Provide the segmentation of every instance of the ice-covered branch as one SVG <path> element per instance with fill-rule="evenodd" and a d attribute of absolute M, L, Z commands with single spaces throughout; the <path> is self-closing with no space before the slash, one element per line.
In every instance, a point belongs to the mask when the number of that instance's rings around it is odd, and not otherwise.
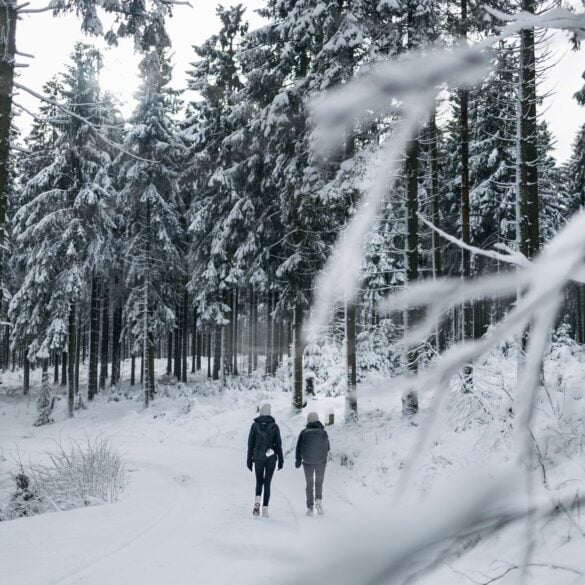
<path fill-rule="evenodd" d="M 38 93 L 19 83 L 15 82 L 13 86 L 28 93 L 34 97 L 57 108 L 67 115 L 72 117 L 80 121 L 93 131 L 103 142 L 122 153 L 142 162 L 153 163 L 159 162 L 151 159 L 146 159 L 130 152 L 117 142 L 111 140 L 102 134 L 99 127 L 95 125 L 86 118 L 68 109 L 58 102 L 48 97 Z"/>

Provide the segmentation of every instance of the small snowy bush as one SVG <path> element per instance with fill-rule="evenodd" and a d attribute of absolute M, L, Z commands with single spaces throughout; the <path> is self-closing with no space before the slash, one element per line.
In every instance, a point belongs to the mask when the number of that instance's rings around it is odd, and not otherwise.
<path fill-rule="evenodd" d="M 31 481 L 22 468 L 20 472 L 13 477 L 16 484 L 16 490 L 11 496 L 10 501 L 0 516 L 0 520 L 10 520 L 38 514 L 42 510 L 42 506 L 37 494 L 31 487 Z"/>
<path fill-rule="evenodd" d="M 44 464 L 30 464 L 30 474 L 32 490 L 45 507 L 44 511 L 51 509 L 64 510 L 116 501 L 125 487 L 125 467 L 120 455 L 106 439 L 98 438 L 92 440 L 88 438 L 84 445 L 71 440 L 70 444 L 56 443 L 56 448 L 47 453 L 49 462 Z"/>

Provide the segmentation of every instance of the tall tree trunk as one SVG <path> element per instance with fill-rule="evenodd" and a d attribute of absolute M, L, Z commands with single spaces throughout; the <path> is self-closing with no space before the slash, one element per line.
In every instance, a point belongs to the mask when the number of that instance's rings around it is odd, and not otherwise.
<path fill-rule="evenodd" d="M 147 408 L 154 396 L 154 372 L 152 371 L 154 364 L 154 342 L 153 335 L 150 330 L 151 328 L 151 273 L 152 251 L 151 206 L 150 198 L 146 200 L 145 237 L 145 270 L 143 290 L 144 290 L 143 307 L 143 329 L 142 333 L 143 339 L 142 364 L 141 380 L 143 385 L 143 394 L 144 406 Z"/>
<path fill-rule="evenodd" d="M 214 346 L 213 367 L 213 371 L 212 380 L 218 380 L 220 376 L 221 367 L 222 351 L 222 336 L 223 326 L 220 325 L 216 325 L 214 335 Z"/>
<path fill-rule="evenodd" d="M 418 140 L 412 140 L 407 151 L 406 166 L 407 192 L 407 239 L 406 262 L 406 277 L 407 283 L 416 282 L 418 278 L 418 216 L 418 162 L 419 144 Z M 411 416 L 418 412 L 418 396 L 415 390 L 409 388 L 403 393 L 402 402 L 402 411 L 405 416 Z M 418 351 L 414 348 L 408 348 L 407 353 L 407 363 L 409 370 L 415 373 L 418 369 Z M 417 309 L 410 309 L 405 316 L 406 327 L 412 326 L 417 318 Z"/>
<path fill-rule="evenodd" d="M 188 342 L 189 337 L 188 334 L 189 329 L 188 325 L 189 323 L 188 316 L 188 295 L 187 284 L 186 280 L 183 289 L 182 316 L 182 349 L 181 372 L 181 380 L 183 383 L 187 383 L 187 368 Z"/>
<path fill-rule="evenodd" d="M 30 362 L 25 354 L 23 365 L 23 395 L 28 395 L 30 387 Z"/>
<path fill-rule="evenodd" d="M 191 373 L 195 373 L 198 368 L 197 365 L 197 360 L 200 359 L 199 347 L 197 329 L 197 309 L 196 306 L 193 310 L 192 328 L 191 335 L 191 346 L 192 356 Z"/>
<path fill-rule="evenodd" d="M 203 350 L 204 336 L 202 333 L 197 333 L 197 341 L 196 352 L 197 350 L 196 359 L 196 370 L 201 372 L 202 366 L 202 354 Z"/>
<path fill-rule="evenodd" d="M 14 75 L 16 51 L 16 24 L 17 20 L 15 0 L 5 0 L 0 8 L 0 285 L 5 282 L 4 258 L 6 223 L 7 194 L 10 187 L 10 137 L 12 118 L 12 102 L 14 83 Z M 5 286 L 0 286 L 0 308 L 4 305 L 3 291 Z"/>
<path fill-rule="evenodd" d="M 266 340 L 265 374 L 272 374 L 272 347 L 273 325 L 273 295 L 271 290 L 267 294 L 267 299 Z"/>
<path fill-rule="evenodd" d="M 117 300 L 113 311 L 112 322 L 112 362 L 110 384 L 111 386 L 115 386 L 119 383 L 120 379 L 121 355 L 121 341 L 120 339 L 122 331 L 122 305 L 119 299 Z"/>
<path fill-rule="evenodd" d="M 212 378 L 211 354 L 211 346 L 212 342 L 211 337 L 211 331 L 210 331 L 206 334 L 207 342 L 206 346 L 207 350 L 207 378 L 210 379 Z"/>
<path fill-rule="evenodd" d="M 433 110 L 430 122 L 430 155 L 431 177 L 431 190 L 432 212 L 433 224 L 440 229 L 441 226 L 441 220 L 439 202 L 439 171 L 438 148 L 438 141 L 436 119 L 436 110 Z M 441 244 L 439 234 L 434 230 L 432 230 L 432 240 L 433 278 L 438 280 L 442 275 L 442 263 Z M 441 352 L 446 348 L 444 328 L 439 324 L 436 329 L 435 334 L 435 343 L 437 351 Z"/>
<path fill-rule="evenodd" d="M 238 369 L 238 356 L 239 350 L 238 327 L 238 320 L 239 294 L 239 289 L 236 287 L 233 292 L 232 305 L 233 340 L 232 342 L 233 352 L 233 360 L 232 373 L 237 376 L 239 374 Z"/>
<path fill-rule="evenodd" d="M 252 288 L 250 288 L 249 293 L 249 308 L 248 331 L 248 375 L 252 375 L 254 368 L 254 359 L 255 349 L 254 330 L 255 308 L 255 301 L 256 303 L 254 292 Z"/>
<path fill-rule="evenodd" d="M 63 351 L 61 354 L 61 386 L 66 386 L 67 384 L 68 361 L 68 356 L 67 352 Z"/>
<path fill-rule="evenodd" d="M 53 350 L 54 362 L 54 385 L 57 385 L 59 382 L 59 367 L 60 363 L 59 358 L 59 354 L 60 353 L 55 350 Z"/>
<path fill-rule="evenodd" d="M 109 341 L 110 333 L 110 326 L 109 328 L 110 318 L 109 287 L 106 282 L 104 282 L 102 288 L 101 341 L 101 347 L 99 379 L 99 389 L 101 390 L 105 388 L 108 375 Z"/>
<path fill-rule="evenodd" d="M 134 354 L 132 354 L 131 357 L 131 368 L 130 385 L 133 386 L 135 385 L 135 367 L 136 359 Z"/>
<path fill-rule="evenodd" d="M 177 305 L 176 318 L 176 325 L 173 331 L 174 351 L 174 366 L 173 373 L 178 382 L 181 378 L 181 357 L 182 353 L 181 342 L 181 336 L 182 316 L 181 314 L 182 304 Z"/>
<path fill-rule="evenodd" d="M 81 361 L 81 349 L 82 329 L 79 324 L 77 328 L 76 342 L 75 365 L 75 382 L 74 387 L 75 395 L 78 396 L 79 392 L 80 365 Z"/>
<path fill-rule="evenodd" d="M 170 330 L 167 337 L 167 368 L 166 373 L 170 376 L 172 372 L 173 352 L 173 334 Z"/>
<path fill-rule="evenodd" d="M 347 382 L 345 406 L 346 406 L 346 421 L 356 421 L 358 417 L 357 386 L 357 371 L 356 348 L 356 303 L 352 301 L 345 302 L 345 333 L 346 367 Z"/>
<path fill-rule="evenodd" d="M 521 153 L 522 179 L 524 183 L 525 220 L 526 254 L 529 258 L 533 258 L 538 252 L 540 248 L 538 166 L 537 106 L 535 41 L 534 28 L 521 30 L 520 69 L 521 99 Z M 522 9 L 529 13 L 535 13 L 536 4 L 535 0 L 522 0 Z"/>
<path fill-rule="evenodd" d="M 89 313 L 89 366 L 87 374 L 87 400 L 93 400 L 97 394 L 98 390 L 98 356 L 100 336 L 100 305 L 98 281 L 94 274 L 91 279 L 91 295 Z"/>
<path fill-rule="evenodd" d="M 303 314 L 303 306 L 298 302 L 295 308 L 293 317 L 294 321 L 294 338 L 293 342 L 294 348 L 293 379 L 293 407 L 300 412 L 303 407 L 303 358 L 304 346 L 302 336 Z"/>
<path fill-rule="evenodd" d="M 74 413 L 75 399 L 75 378 L 76 334 L 77 329 L 76 322 L 76 307 L 74 303 L 71 303 L 69 313 L 68 342 L 68 353 L 67 357 L 68 367 L 68 413 L 69 417 L 73 417 Z"/>

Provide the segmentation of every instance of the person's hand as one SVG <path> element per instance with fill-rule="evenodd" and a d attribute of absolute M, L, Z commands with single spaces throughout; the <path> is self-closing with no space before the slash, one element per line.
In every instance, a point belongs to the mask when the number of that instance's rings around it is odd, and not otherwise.
<path fill-rule="evenodd" d="M 252 466 L 252 461 L 248 461 L 247 464 L 247 468 L 248 468 L 251 473 L 253 469 Z"/>
<path fill-rule="evenodd" d="M 278 470 L 282 470 L 284 462 L 281 460 L 280 462 L 279 460 L 278 466 Z"/>
<path fill-rule="evenodd" d="M 302 467 L 301 466 L 301 460 L 297 460 L 295 463 L 295 467 L 298 468 Z"/>

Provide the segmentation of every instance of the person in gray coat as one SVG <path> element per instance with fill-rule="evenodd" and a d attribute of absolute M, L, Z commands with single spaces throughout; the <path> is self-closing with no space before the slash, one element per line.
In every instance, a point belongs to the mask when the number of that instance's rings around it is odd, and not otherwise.
<path fill-rule="evenodd" d="M 330 447 L 328 435 L 316 412 L 308 413 L 306 428 L 301 431 L 297 440 L 295 465 L 297 469 L 303 464 L 306 481 L 306 495 L 307 515 L 312 516 L 314 506 L 320 516 L 324 514 L 322 499 L 323 484 L 328 454 Z"/>

